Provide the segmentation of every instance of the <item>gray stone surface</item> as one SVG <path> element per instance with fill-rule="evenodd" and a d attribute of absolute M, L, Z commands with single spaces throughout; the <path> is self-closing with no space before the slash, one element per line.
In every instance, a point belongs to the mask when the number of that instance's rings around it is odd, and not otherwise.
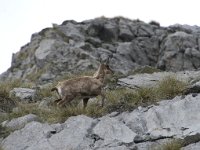
<path fill-rule="evenodd" d="M 35 89 L 23 88 L 14 88 L 14 89 L 10 91 L 10 95 L 11 97 L 13 96 L 18 98 L 22 101 L 26 101 L 29 102 L 34 101 L 36 96 L 36 91 Z"/>
<path fill-rule="evenodd" d="M 94 127 L 93 132 L 94 134 L 99 136 L 102 139 L 104 139 L 104 141 L 109 141 L 111 143 L 116 140 L 120 142 L 126 143 L 130 143 L 133 142 L 134 138 L 137 135 L 126 126 L 124 124 L 113 118 L 107 117 L 103 117 L 98 124 Z"/>
<path fill-rule="evenodd" d="M 139 110 L 137 109 L 130 113 L 123 113 L 117 117 L 119 120 L 125 122 L 126 125 L 135 132 L 139 134 L 143 133 L 141 138 L 145 141 L 145 138 L 149 140 L 157 139 L 165 137 L 169 137 L 184 138 L 185 136 L 194 135 L 200 132 L 200 127 L 198 122 L 200 118 L 197 114 L 198 114 L 200 110 L 199 109 L 200 102 L 199 100 L 200 96 L 199 94 L 195 97 L 191 96 L 193 95 L 188 95 L 183 99 L 180 98 L 182 97 L 176 97 L 172 100 L 167 100 L 159 102 L 159 106 L 153 106 L 148 109 L 147 108 L 143 108 Z"/>
<path fill-rule="evenodd" d="M 132 88 L 150 87 L 151 87 L 155 86 L 158 82 L 168 77 L 173 77 L 181 81 L 186 82 L 190 82 L 194 81 L 195 83 L 196 84 L 195 80 L 199 79 L 200 73 L 200 71 L 182 71 L 178 72 L 175 72 L 177 73 L 171 72 L 156 72 L 152 74 L 146 74 L 148 73 L 141 74 L 131 75 L 127 77 L 123 78 L 121 78 L 118 80 L 118 84 L 124 86 L 126 86 Z"/>
<path fill-rule="evenodd" d="M 64 148 L 73 149 L 90 149 L 90 144 L 92 144 L 94 140 L 87 138 L 88 129 L 89 130 L 94 122 L 94 120 L 93 119 L 82 115 L 83 116 L 71 117 L 63 124 L 64 128 L 64 129 L 57 134 L 56 134 L 49 139 L 50 144 L 56 149 L 66 149 Z"/>
<path fill-rule="evenodd" d="M 78 149 L 76 150 L 83 149 L 90 149 L 90 144 L 92 144 L 93 140 L 86 137 L 88 129 L 90 128 L 94 120 L 91 118 L 84 116 L 78 116 L 76 117 L 72 117 L 68 119 L 65 123 L 61 124 L 56 124 L 52 125 L 39 123 L 40 122 L 32 122 L 26 125 L 23 129 L 19 130 L 16 131 L 10 134 L 7 138 L 3 140 L 2 145 L 3 149 L 8 150 L 20 150 L 24 149 L 33 150 L 45 150 L 43 149 L 52 150 L 58 149 L 56 150 L 71 149 Z"/>
<path fill-rule="evenodd" d="M 47 124 L 43 124 L 38 122 L 32 122 L 28 124 L 23 128 L 24 129 L 18 130 L 12 133 L 5 139 L 3 141 L 1 144 L 3 149 L 8 150 L 20 150 L 25 149 L 34 150 L 38 149 L 39 150 L 45 149 L 49 150 L 53 150 L 52 146 L 49 144 L 45 144 L 48 143 L 48 138 L 50 134 L 49 133 L 54 130 L 51 126 Z"/>
<path fill-rule="evenodd" d="M 167 70 L 173 70 L 171 71 L 184 70 L 189 68 L 193 68 L 197 69 L 199 66 L 200 65 L 198 59 L 200 55 L 200 51 L 197 48 L 198 42 L 197 44 L 196 36 L 192 34 L 187 33 L 182 31 L 178 31 L 176 32 L 168 35 L 161 45 L 161 55 L 159 56 L 160 58 L 158 63 L 158 67 Z"/>
<path fill-rule="evenodd" d="M 23 128 L 27 123 L 34 121 L 39 121 L 39 119 L 36 115 L 32 114 L 30 114 L 17 118 L 13 119 L 9 121 L 9 120 L 3 122 L 0 124 L 4 127 L 6 127 L 12 130 L 15 130 Z"/>
<path fill-rule="evenodd" d="M 200 118 L 198 114 L 200 113 L 200 94 L 195 95 L 197 96 L 188 95 L 184 98 L 176 97 L 174 99 L 161 101 L 158 105 L 154 105 L 147 107 L 140 107 L 130 112 L 124 112 L 118 115 L 117 114 L 113 115 L 112 114 L 95 119 L 82 115 L 74 117 L 71 117 L 62 124 L 54 124 L 50 125 L 45 123 L 33 122 L 27 123 L 25 127 L 12 133 L 2 141 L 2 147 L 6 150 L 20 150 L 26 148 L 30 150 L 41 149 L 67 149 L 65 148 L 74 149 L 92 149 L 106 149 L 110 150 L 115 149 L 133 149 L 146 150 L 146 149 L 159 147 L 166 142 L 170 142 L 176 139 L 184 139 L 186 143 L 187 143 L 183 149 L 198 149 L 199 143 L 194 143 L 199 141 L 200 128 L 199 123 Z M 192 140 L 191 136 L 196 137 Z"/>

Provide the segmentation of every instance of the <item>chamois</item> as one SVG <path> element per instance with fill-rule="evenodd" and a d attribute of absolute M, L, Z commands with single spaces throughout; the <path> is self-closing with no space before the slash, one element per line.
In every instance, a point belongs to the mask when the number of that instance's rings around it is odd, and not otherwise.
<path fill-rule="evenodd" d="M 101 63 L 98 69 L 94 74 L 93 76 L 86 76 L 74 78 L 60 82 L 53 88 L 50 90 L 52 91 L 56 90 L 58 94 L 60 97 L 60 99 L 53 101 L 55 102 L 60 106 L 66 105 L 64 104 L 67 103 L 71 102 L 74 98 L 79 97 L 83 99 L 83 107 L 86 108 L 88 101 L 90 98 L 95 97 L 99 95 L 102 97 L 102 107 L 104 106 L 104 102 L 105 96 L 104 92 L 102 90 L 103 86 L 105 85 L 104 80 L 106 75 L 109 74 L 113 74 L 113 72 L 107 64 L 103 64 Z"/>

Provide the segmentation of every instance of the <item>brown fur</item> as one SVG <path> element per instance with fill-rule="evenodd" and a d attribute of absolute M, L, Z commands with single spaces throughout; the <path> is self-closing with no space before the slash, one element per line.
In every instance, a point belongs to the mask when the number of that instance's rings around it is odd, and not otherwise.
<path fill-rule="evenodd" d="M 58 105 L 63 106 L 67 103 L 70 103 L 74 98 L 79 97 L 83 99 L 83 101 L 84 109 L 87 105 L 87 101 L 88 103 L 89 98 L 95 97 L 99 95 L 102 97 L 102 106 L 104 105 L 104 101 L 105 97 L 104 92 L 103 94 L 102 89 L 105 83 L 104 84 L 104 79 L 106 74 L 111 74 L 113 73 L 109 66 L 104 64 L 101 64 L 98 69 L 94 74 L 93 76 L 85 76 L 71 79 L 60 82 L 58 84 L 55 88 L 52 89 L 52 91 L 56 90 L 60 97 L 61 98 L 55 101 Z"/>

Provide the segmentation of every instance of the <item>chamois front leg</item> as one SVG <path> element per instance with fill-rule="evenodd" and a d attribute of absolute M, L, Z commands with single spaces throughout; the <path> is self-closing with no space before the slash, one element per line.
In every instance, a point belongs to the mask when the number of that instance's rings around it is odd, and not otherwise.
<path fill-rule="evenodd" d="M 104 105 L 105 97 L 105 93 L 102 91 L 100 95 L 101 95 L 102 101 L 101 107 L 105 106 Z"/>
<path fill-rule="evenodd" d="M 85 109 L 87 105 L 89 98 L 83 98 L 83 108 Z"/>

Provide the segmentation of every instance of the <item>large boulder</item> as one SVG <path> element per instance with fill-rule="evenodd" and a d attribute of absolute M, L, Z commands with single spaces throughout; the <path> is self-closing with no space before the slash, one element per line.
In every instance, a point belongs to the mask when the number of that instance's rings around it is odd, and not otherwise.
<path fill-rule="evenodd" d="M 170 70 L 175 71 L 180 70 L 184 70 L 192 68 L 196 69 L 199 68 L 200 64 L 198 60 L 199 60 L 200 56 L 200 51 L 198 48 L 197 38 L 195 35 L 186 33 L 181 31 L 178 31 L 172 34 L 169 34 L 166 38 L 162 43 L 160 48 L 161 52 L 159 58 L 158 67 L 166 70 Z"/>
<path fill-rule="evenodd" d="M 35 101 L 36 95 L 36 91 L 35 89 L 23 88 L 14 88 L 14 89 L 10 91 L 10 96 L 13 97 L 13 96 L 19 98 L 20 101 L 28 102 Z"/>
<path fill-rule="evenodd" d="M 2 126 L 10 129 L 11 130 L 15 130 L 23 128 L 27 123 L 34 121 L 39 121 L 39 120 L 38 116 L 37 116 L 33 114 L 29 114 L 18 118 L 13 119 L 9 121 L 10 120 L 5 121 L 1 123 Z"/>
<path fill-rule="evenodd" d="M 101 118 L 100 122 L 94 127 L 93 132 L 94 134 L 98 136 L 106 142 L 107 141 L 109 141 L 111 143 L 117 140 L 118 141 L 126 143 L 130 143 L 133 142 L 134 138 L 137 135 L 126 126 L 122 123 L 117 120 L 116 119 L 105 116 L 106 117 Z"/>
<path fill-rule="evenodd" d="M 140 136 L 140 139 L 139 137 L 135 138 L 135 142 L 139 142 L 148 140 L 152 141 L 156 139 L 167 138 L 173 137 L 174 138 L 184 138 L 188 136 L 194 135 L 200 132 L 199 121 L 199 116 L 195 114 L 199 114 L 199 108 L 200 102 L 199 100 L 200 96 L 199 94 L 195 97 L 191 96 L 193 95 L 188 95 L 183 99 L 180 97 L 176 97 L 172 100 L 167 100 L 159 102 L 159 105 L 150 107 L 148 108 L 143 108 L 137 109 L 130 113 L 125 112 L 120 115 L 115 118 L 117 118 L 121 121 L 123 121 L 126 125 Z"/>
<path fill-rule="evenodd" d="M 31 150 L 42 150 L 46 149 L 51 150 L 59 149 L 57 150 L 68 149 L 88 149 L 86 150 L 90 149 L 90 146 L 93 142 L 93 140 L 88 138 L 87 137 L 88 130 L 91 128 L 92 124 L 94 121 L 93 119 L 85 116 L 78 116 L 76 117 L 72 117 L 68 119 L 65 123 L 61 124 L 55 124 L 51 125 L 47 124 L 43 124 L 38 122 L 32 122 L 28 124 L 23 128 L 12 133 L 5 139 L 3 140 L 2 145 L 3 149 L 8 150 L 17 150 L 26 149 L 24 148 Z"/>
<path fill-rule="evenodd" d="M 103 17 L 81 22 L 69 21 L 65 21 L 60 25 L 53 24 L 53 28 L 46 28 L 39 32 L 32 35 L 30 43 L 29 43 L 22 47 L 20 51 L 13 55 L 11 68 L 6 72 L 0 76 L 0 79 L 5 80 L 16 79 L 16 78 L 28 81 L 32 81 L 42 83 L 47 83 L 66 74 L 75 73 L 90 70 L 95 70 L 98 66 L 98 62 L 101 58 L 105 59 L 110 56 L 110 63 L 109 63 L 114 71 L 120 72 L 125 74 L 134 69 L 140 66 L 148 65 L 166 70 L 176 71 L 189 69 L 190 70 L 199 68 L 200 64 L 199 58 L 200 54 L 199 46 L 200 44 L 200 28 L 195 26 L 180 25 L 176 25 L 168 27 L 162 27 L 157 23 L 150 23 L 148 24 L 139 20 L 132 20 L 120 17 L 112 18 L 109 19 Z"/>
<path fill-rule="evenodd" d="M 12 133 L 5 139 L 3 141 L 1 144 L 3 149 L 8 150 L 17 150 L 28 149 L 32 150 L 41 149 L 39 150 L 46 149 L 53 150 L 52 146 L 45 143 L 48 143 L 48 139 L 52 131 L 55 131 L 55 129 L 51 127 L 51 126 L 47 124 L 43 124 L 38 122 L 32 122 L 28 124 L 23 128 L 24 129 L 18 130 Z"/>

